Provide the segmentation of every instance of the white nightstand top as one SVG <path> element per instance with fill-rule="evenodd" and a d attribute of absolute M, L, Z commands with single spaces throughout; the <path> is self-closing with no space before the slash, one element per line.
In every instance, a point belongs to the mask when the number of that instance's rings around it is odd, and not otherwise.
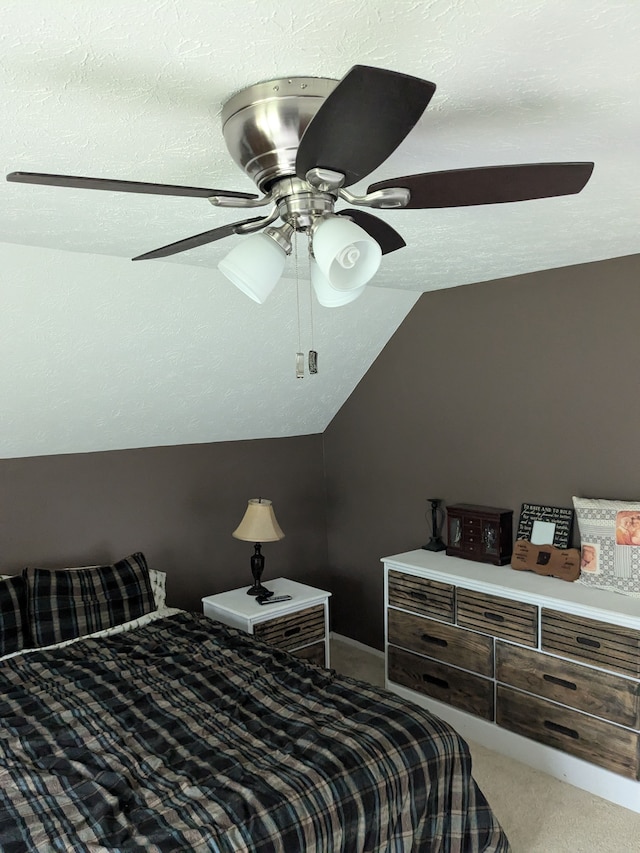
<path fill-rule="evenodd" d="M 273 591 L 275 596 L 284 595 L 292 595 L 291 600 L 273 604 L 259 605 L 253 596 L 246 595 L 249 584 L 237 589 L 205 597 L 202 600 L 204 610 L 241 618 L 249 623 L 253 623 L 294 612 L 306 607 L 325 603 L 332 593 L 284 578 L 279 578 L 274 580 L 266 579 L 264 583 L 268 589 Z"/>

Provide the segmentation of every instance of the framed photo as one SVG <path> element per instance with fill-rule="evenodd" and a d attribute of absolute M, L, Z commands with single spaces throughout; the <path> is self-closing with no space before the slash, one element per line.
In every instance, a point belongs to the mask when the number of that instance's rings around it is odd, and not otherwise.
<path fill-rule="evenodd" d="M 558 548 L 565 549 L 570 547 L 573 526 L 574 514 L 574 509 L 522 503 L 516 539 L 523 539 L 537 545 L 553 545 Z"/>

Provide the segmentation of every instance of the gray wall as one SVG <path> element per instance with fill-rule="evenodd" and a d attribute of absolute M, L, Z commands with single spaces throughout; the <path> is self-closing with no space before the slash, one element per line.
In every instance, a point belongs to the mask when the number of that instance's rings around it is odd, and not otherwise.
<path fill-rule="evenodd" d="M 199 611 L 201 596 L 252 583 L 250 568 L 251 544 L 234 539 L 231 534 L 242 518 L 249 498 L 262 496 L 271 499 L 286 539 L 264 545 L 265 579 L 286 576 L 323 586 L 327 561 L 321 435 L 283 439 L 233 442 L 5 460 L 0 461 L 0 573 L 19 572 L 24 565 L 69 566 L 109 562 L 141 549 L 152 567 L 168 572 L 167 597 L 171 605 Z"/>
<path fill-rule="evenodd" d="M 425 516 L 428 497 L 510 507 L 518 514 L 522 501 L 570 507 L 572 495 L 640 499 L 640 467 L 637 444 L 640 421 L 639 256 L 626 258 L 424 294 L 323 435 L 0 461 L 0 572 L 18 571 L 25 565 L 75 565 L 109 561 L 142 549 L 151 565 L 168 573 L 168 602 L 187 609 L 200 609 L 201 596 L 250 583 L 250 545 L 231 538 L 250 497 L 271 497 L 286 539 L 265 546 L 266 578 L 284 575 L 331 590 L 333 630 L 381 648 L 383 635 L 382 556 L 416 548 L 428 540 L 430 532 Z"/>
<path fill-rule="evenodd" d="M 383 636 L 383 594 L 381 557 L 419 547 L 429 539 L 426 497 L 441 497 L 448 503 L 466 502 L 513 508 L 515 528 L 522 502 L 570 506 L 572 495 L 640 499 L 640 459 L 638 447 L 640 428 L 640 256 L 635 256 L 424 294 L 325 432 L 327 521 L 334 629 L 373 646 L 381 647 Z"/>

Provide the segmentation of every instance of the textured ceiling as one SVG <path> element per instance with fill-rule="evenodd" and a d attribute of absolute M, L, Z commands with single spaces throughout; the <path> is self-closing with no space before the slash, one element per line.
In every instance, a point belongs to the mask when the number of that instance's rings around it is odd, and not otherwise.
<path fill-rule="evenodd" d="M 489 207 L 382 213 L 406 239 L 408 247 L 387 257 L 363 298 L 343 309 L 311 308 L 303 270 L 299 312 L 293 262 L 268 302 L 258 307 L 220 275 L 216 264 L 240 238 L 235 237 L 160 261 L 131 263 L 132 256 L 246 216 L 242 211 L 216 209 L 203 200 L 0 184 L 0 390 L 0 457 L 313 433 L 323 431 L 422 291 L 640 252 L 638 45 L 640 33 L 640 3 L 585 0 L 421 0 L 301 0 L 109 0 L 3 0 L 0 10 L 1 160 L 4 171 L 37 171 L 254 191 L 253 185 L 229 159 L 221 134 L 220 107 L 233 93 L 260 80 L 292 75 L 342 77 L 356 62 L 398 70 L 434 81 L 438 89 L 423 118 L 398 150 L 354 192 L 382 178 L 422 171 L 507 163 L 576 160 L 595 160 L 594 176 L 579 196 Z M 296 381 L 292 364 L 300 340 L 301 348 L 319 350 L 320 374 Z"/>

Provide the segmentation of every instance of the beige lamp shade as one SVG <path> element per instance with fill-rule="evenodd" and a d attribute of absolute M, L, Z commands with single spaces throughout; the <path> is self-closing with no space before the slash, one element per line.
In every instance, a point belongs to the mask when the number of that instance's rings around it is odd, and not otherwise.
<path fill-rule="evenodd" d="M 271 501 L 267 499 L 260 498 L 249 500 L 246 512 L 239 525 L 232 535 L 240 540 L 258 543 L 277 541 L 284 538 L 284 534 L 277 521 Z"/>

